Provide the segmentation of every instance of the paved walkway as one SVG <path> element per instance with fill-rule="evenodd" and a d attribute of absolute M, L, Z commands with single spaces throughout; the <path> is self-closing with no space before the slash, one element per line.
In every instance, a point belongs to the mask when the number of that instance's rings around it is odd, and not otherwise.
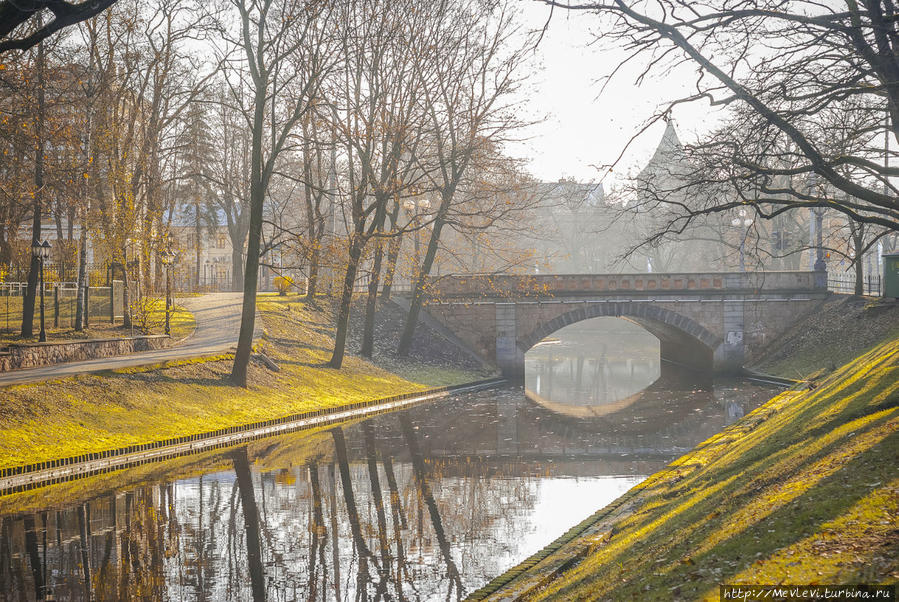
<path fill-rule="evenodd" d="M 235 349 L 239 333 L 242 298 L 242 293 L 216 293 L 195 297 L 181 298 L 177 301 L 195 315 L 196 328 L 193 334 L 175 347 L 120 356 L 23 369 L 0 374 L 0 386 L 40 381 L 105 370 L 132 367 L 226 352 Z M 261 322 L 257 312 L 254 339 L 262 335 Z"/>

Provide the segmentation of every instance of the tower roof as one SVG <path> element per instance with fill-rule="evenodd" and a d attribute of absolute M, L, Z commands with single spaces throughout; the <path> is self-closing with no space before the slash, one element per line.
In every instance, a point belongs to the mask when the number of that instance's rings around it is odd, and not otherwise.
<path fill-rule="evenodd" d="M 662 137 L 653 155 L 637 178 L 642 179 L 653 175 L 668 174 L 678 171 L 678 167 L 685 159 L 683 151 L 683 146 L 677 134 L 673 119 L 669 119 Z"/>

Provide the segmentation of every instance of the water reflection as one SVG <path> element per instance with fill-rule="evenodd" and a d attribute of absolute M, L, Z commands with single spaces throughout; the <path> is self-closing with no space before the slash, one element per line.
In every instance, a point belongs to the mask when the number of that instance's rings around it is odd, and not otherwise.
<path fill-rule="evenodd" d="M 652 395 L 619 411 L 587 420 L 556 413 L 526 399 L 519 388 L 473 394 L 324 431 L 271 438 L 188 462 L 158 464 L 152 476 L 133 476 L 135 469 L 0 499 L 0 600 L 41 599 L 49 592 L 65 600 L 408 600 L 459 599 L 532 553 L 727 422 L 731 403 L 746 412 L 770 395 L 770 391 L 738 384 L 717 383 L 686 392 Z"/>
<path fill-rule="evenodd" d="M 563 327 L 550 338 L 539 343 L 525 355 L 526 389 L 536 399 L 565 404 L 588 407 L 601 406 L 625 399 L 653 384 L 661 375 L 659 340 L 641 327 L 624 319 L 609 317 L 599 317 Z"/>

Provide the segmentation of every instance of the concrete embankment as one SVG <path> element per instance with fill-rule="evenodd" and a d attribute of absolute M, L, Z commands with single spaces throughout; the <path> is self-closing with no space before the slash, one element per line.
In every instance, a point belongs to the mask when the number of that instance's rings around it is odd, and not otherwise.
<path fill-rule="evenodd" d="M 899 469 L 899 338 L 878 345 L 827 375 L 822 373 L 781 394 L 677 460 L 563 535 L 557 541 L 472 594 L 470 600 L 718 600 L 720 584 L 820 584 L 895 583 L 899 578 Z"/>

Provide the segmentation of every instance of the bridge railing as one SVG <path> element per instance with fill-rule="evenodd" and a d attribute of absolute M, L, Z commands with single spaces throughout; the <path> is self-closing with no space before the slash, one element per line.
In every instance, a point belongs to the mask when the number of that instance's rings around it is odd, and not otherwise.
<path fill-rule="evenodd" d="M 822 293 L 827 290 L 824 273 L 799 271 L 793 272 L 681 273 L 604 274 L 600 275 L 582 274 L 558 275 L 554 274 L 524 275 L 502 274 L 454 274 L 433 279 L 429 288 L 432 295 L 439 298 L 480 296 L 501 297 L 507 296 L 528 297 L 606 293 L 615 294 L 659 292 L 665 293 L 713 291 L 722 292 L 750 291 L 781 292 L 813 292 Z"/>
<path fill-rule="evenodd" d="M 828 288 L 830 291 L 842 294 L 855 294 L 856 278 L 854 273 L 844 273 L 828 274 Z M 862 295 L 877 296 L 882 295 L 881 280 L 881 275 L 876 275 L 866 274 L 862 283 Z"/>

